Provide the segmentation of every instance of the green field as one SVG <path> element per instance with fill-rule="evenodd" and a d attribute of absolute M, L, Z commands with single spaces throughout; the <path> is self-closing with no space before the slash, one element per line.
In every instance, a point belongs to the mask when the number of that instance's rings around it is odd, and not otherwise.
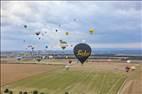
<path fill-rule="evenodd" d="M 40 92 L 44 92 L 44 94 L 65 94 L 65 92 L 69 92 L 69 94 L 117 94 L 117 92 L 124 81 L 126 77 L 126 75 L 118 72 L 102 71 L 89 71 L 90 69 L 83 71 L 79 69 L 75 70 L 76 69 L 67 70 L 63 69 L 59 69 L 57 70 L 37 75 L 21 80 L 9 85 L 8 88 L 12 89 L 15 93 L 13 94 L 20 94 L 17 92 L 24 90 L 30 92 L 34 90 L 38 90 Z M 30 94 L 32 93 L 27 93 Z"/>

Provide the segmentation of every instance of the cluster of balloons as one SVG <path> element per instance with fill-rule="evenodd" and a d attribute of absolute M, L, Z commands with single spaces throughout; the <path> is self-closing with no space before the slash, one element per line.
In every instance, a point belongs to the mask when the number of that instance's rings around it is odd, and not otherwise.
<path fill-rule="evenodd" d="M 60 46 L 63 50 L 68 46 L 67 42 L 62 42 L 64 41 L 60 40 Z M 44 34 L 40 32 L 35 32 L 35 34 L 38 38 L 40 41 L 42 35 L 43 37 L 44 35 Z M 96 30 L 92 27 L 88 30 L 90 34 L 93 34 L 95 31 Z M 65 34 L 67 37 L 70 33 L 69 32 L 65 32 Z M 76 22 L 79 20 L 75 18 L 74 17 L 73 21 Z M 28 25 L 25 24 L 24 27 L 26 30 L 28 27 Z M 55 31 L 58 32 L 59 31 L 56 27 Z M 60 24 L 57 26 L 61 27 L 63 25 Z M 70 45 L 70 47 L 73 47 L 73 45 Z M 49 47 L 45 46 L 46 49 Z M 46 31 L 45 34 L 47 33 Z M 24 41 L 25 43 L 25 40 Z"/>
<path fill-rule="evenodd" d="M 79 43 L 81 44 L 77 44 L 74 48 L 74 53 L 75 55 L 82 64 L 86 61 L 86 60 L 91 54 L 91 50 L 90 46 L 84 43 Z M 63 50 L 67 48 L 68 47 L 69 47 L 68 43 L 66 42 L 68 41 L 63 40 L 59 40 L 60 46 Z M 35 34 L 38 38 L 40 40 L 42 35 L 43 36 L 45 35 L 43 33 L 38 31 L 39 32 L 35 32 Z M 91 35 L 95 32 L 95 29 L 92 27 L 88 30 Z M 28 45 L 28 48 L 32 49 L 32 51 L 36 48 L 31 45 Z M 65 32 L 65 35 L 68 36 L 69 36 L 70 33 L 69 32 Z M 73 21 L 76 22 L 79 20 L 75 18 L 74 17 Z M 28 25 L 24 25 L 24 28 L 27 29 L 28 27 Z M 48 45 L 45 45 L 45 48 L 48 49 Z M 55 31 L 56 32 L 60 31 L 56 28 Z M 37 61 L 40 61 L 41 59 L 42 58 L 38 58 Z M 62 25 L 60 24 L 57 26 L 62 27 Z M 73 47 L 72 43 L 70 46 L 70 47 Z M 48 32 L 44 32 L 45 34 Z M 26 40 L 23 41 L 26 42 Z"/>

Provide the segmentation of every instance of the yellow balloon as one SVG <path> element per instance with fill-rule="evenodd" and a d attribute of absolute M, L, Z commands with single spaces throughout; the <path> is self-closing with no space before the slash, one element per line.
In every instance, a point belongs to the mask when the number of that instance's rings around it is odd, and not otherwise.
<path fill-rule="evenodd" d="M 94 28 L 90 28 L 89 32 L 92 34 L 95 32 Z"/>
<path fill-rule="evenodd" d="M 69 32 L 65 32 L 66 35 L 69 35 Z"/>

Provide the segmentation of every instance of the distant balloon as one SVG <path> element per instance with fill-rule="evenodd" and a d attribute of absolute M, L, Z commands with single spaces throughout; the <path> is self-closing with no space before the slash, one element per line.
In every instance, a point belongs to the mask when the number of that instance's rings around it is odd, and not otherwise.
<path fill-rule="evenodd" d="M 73 21 L 77 21 L 78 20 L 74 18 Z"/>
<path fill-rule="evenodd" d="M 53 56 L 52 55 L 47 57 L 50 59 L 53 59 Z"/>
<path fill-rule="evenodd" d="M 32 45 L 28 45 L 28 49 L 29 48 L 33 50 L 36 48 Z"/>
<path fill-rule="evenodd" d="M 65 35 L 69 35 L 69 32 L 65 32 Z"/>
<path fill-rule="evenodd" d="M 62 40 L 60 40 L 60 43 L 67 44 L 67 42 Z"/>
<path fill-rule="evenodd" d="M 39 57 L 36 59 L 39 63 L 41 60 L 41 58 Z"/>
<path fill-rule="evenodd" d="M 66 41 L 60 40 L 60 47 L 64 50 L 68 45 Z"/>
<path fill-rule="evenodd" d="M 22 58 L 23 57 L 16 57 L 16 58 L 19 62 Z"/>
<path fill-rule="evenodd" d="M 81 44 L 77 44 L 74 48 L 74 54 L 79 61 L 83 64 L 86 60 L 91 54 L 91 50 L 90 46 L 84 43 L 79 43 Z"/>
<path fill-rule="evenodd" d="M 44 36 L 43 32 L 41 35 Z"/>
<path fill-rule="evenodd" d="M 28 48 L 32 47 L 32 45 L 28 45 Z"/>
<path fill-rule="evenodd" d="M 38 36 L 39 34 L 40 36 L 40 32 L 39 32 L 34 33 Z"/>
<path fill-rule="evenodd" d="M 27 25 L 24 25 L 24 28 L 27 28 Z"/>
<path fill-rule="evenodd" d="M 48 48 L 47 44 L 45 47 L 46 48 Z"/>
<path fill-rule="evenodd" d="M 95 32 L 94 28 L 90 28 L 89 30 L 90 34 L 93 34 Z"/>
<path fill-rule="evenodd" d="M 58 32 L 57 28 L 56 31 L 57 32 Z"/>
<path fill-rule="evenodd" d="M 66 59 L 68 59 L 68 56 L 65 56 Z"/>
<path fill-rule="evenodd" d="M 34 50 L 34 47 L 33 47 L 30 49 Z"/>
<path fill-rule="evenodd" d="M 72 60 L 69 60 L 69 64 L 73 63 L 72 62 Z"/>
<path fill-rule="evenodd" d="M 64 50 L 66 47 L 67 46 L 62 46 L 60 47 Z"/>

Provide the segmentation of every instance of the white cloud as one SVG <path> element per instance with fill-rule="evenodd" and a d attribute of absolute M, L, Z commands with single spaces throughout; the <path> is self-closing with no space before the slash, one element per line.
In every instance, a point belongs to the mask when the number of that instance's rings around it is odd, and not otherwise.
<path fill-rule="evenodd" d="M 36 37 L 34 33 L 38 31 L 42 32 L 46 31 L 47 33 L 46 35 L 42 37 L 42 41 L 43 42 L 39 41 L 36 43 L 34 40 L 33 43 L 41 46 L 42 45 L 48 43 L 49 47 L 52 48 L 59 48 L 58 44 L 60 39 L 66 40 L 67 41 L 72 44 L 76 44 L 84 40 L 89 43 L 91 40 L 92 44 L 97 42 L 98 43 L 99 43 L 101 39 L 103 41 L 107 40 L 107 38 L 103 38 L 105 33 L 107 35 L 110 35 L 106 37 L 113 37 L 118 35 L 111 32 L 120 32 L 124 36 L 124 32 L 129 32 L 131 33 L 124 37 L 128 37 L 127 40 L 129 40 L 129 35 L 131 34 L 135 36 L 137 40 L 135 42 L 137 45 L 130 47 L 133 48 L 141 47 L 138 44 L 142 41 L 137 41 L 138 36 L 139 37 L 137 33 L 141 34 L 140 28 L 141 29 L 142 29 L 141 25 L 141 21 L 142 19 L 140 17 L 142 16 L 141 11 L 142 11 L 141 7 L 138 2 L 121 2 L 117 1 L 117 2 L 106 1 L 102 2 L 96 1 L 62 1 L 2 1 L 1 18 L 2 16 L 2 32 L 4 31 L 5 34 L 12 34 L 8 32 L 14 32 L 15 35 L 10 35 L 14 37 L 19 36 L 21 36 L 23 34 L 28 35 L 28 37 L 22 37 L 28 39 L 26 40 L 31 40 Z M 108 38 L 108 39 L 108 43 L 104 44 L 97 44 L 97 46 L 92 46 L 95 47 L 112 47 L 116 48 L 120 47 L 129 48 L 130 46 L 127 46 L 133 44 L 133 43 L 130 39 L 131 44 L 125 44 L 118 43 L 119 41 L 115 40 L 114 40 Z M 88 31 L 90 27 L 95 27 L 96 33 L 93 35 L 91 37 Z M 26 31 L 23 27 L 24 24 L 27 24 L 28 27 Z M 65 32 L 70 32 L 69 36 L 65 36 Z M 117 36 L 120 37 L 120 43 L 124 41 L 121 40 L 121 36 Z M 112 41 L 117 43 L 115 45 L 112 44 Z M 55 32 L 56 29 L 60 30 L 58 31 L 60 32 Z M 73 21 L 73 19 L 75 19 L 78 21 Z M 23 32 L 21 33 L 16 33 L 18 32 Z M 132 32 L 136 32 L 137 36 L 136 34 Z M 61 27 L 58 26 L 61 25 Z M 24 32 L 27 31 L 26 33 Z"/>

